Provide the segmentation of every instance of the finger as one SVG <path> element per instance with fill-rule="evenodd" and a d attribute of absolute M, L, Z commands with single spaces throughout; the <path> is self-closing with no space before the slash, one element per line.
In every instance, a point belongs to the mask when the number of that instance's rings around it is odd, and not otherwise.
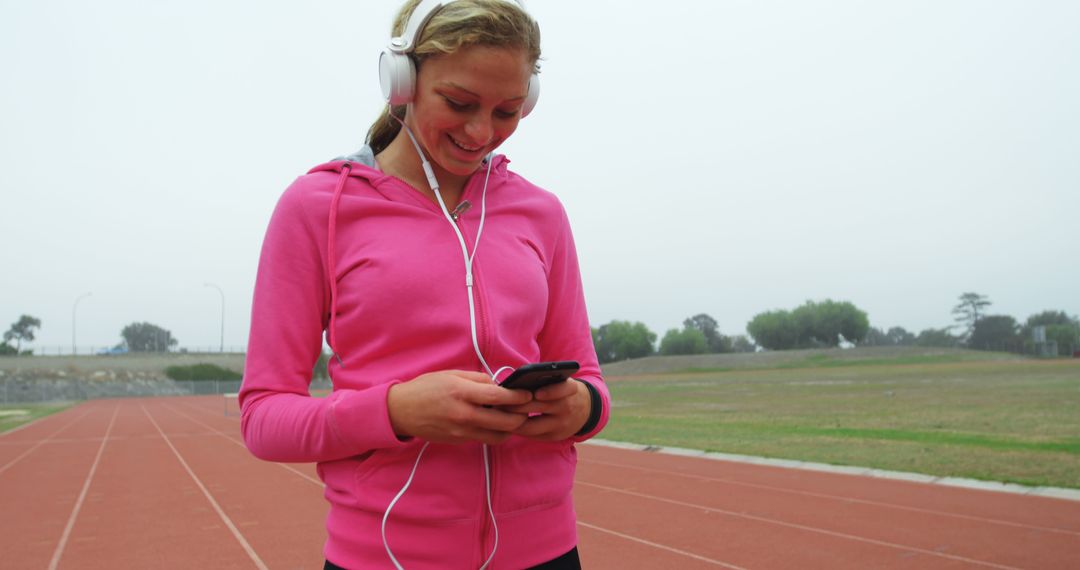
<path fill-rule="evenodd" d="M 490 444 L 495 444 L 502 443 L 512 435 L 512 432 L 506 431 L 489 430 L 477 428 L 458 428 L 438 439 L 440 442 L 458 444 L 463 443 L 478 442 Z"/>
<path fill-rule="evenodd" d="M 553 411 L 551 403 L 534 400 L 527 403 L 519 405 L 501 407 L 503 410 L 508 412 L 527 415 L 540 413 L 541 414 L 550 413 Z"/>
<path fill-rule="evenodd" d="M 472 427 L 483 430 L 505 432 L 512 432 L 521 426 L 529 417 L 525 414 L 516 413 L 496 408 L 478 408 L 470 423 Z"/>
<path fill-rule="evenodd" d="M 567 380 L 543 387 L 535 391 L 534 396 L 535 400 L 547 401 L 556 400 L 570 397 L 574 395 L 577 390 L 576 381 L 572 380 Z"/>
<path fill-rule="evenodd" d="M 471 402 L 481 405 L 490 406 L 512 406 L 521 405 L 530 402 L 533 397 L 531 392 L 524 390 L 514 390 L 500 387 L 493 384 L 487 385 L 473 385 L 469 393 L 468 398 Z"/>
<path fill-rule="evenodd" d="M 550 439 L 550 437 L 560 426 L 560 421 L 555 417 L 544 415 L 529 418 L 517 429 L 513 432 L 519 435 L 536 439 Z"/>

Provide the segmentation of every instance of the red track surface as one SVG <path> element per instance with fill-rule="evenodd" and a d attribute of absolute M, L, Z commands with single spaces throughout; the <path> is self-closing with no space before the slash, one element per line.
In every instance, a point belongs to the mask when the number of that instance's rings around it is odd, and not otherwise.
<path fill-rule="evenodd" d="M 588 569 L 703 568 L 1080 568 L 1080 502 L 631 451 L 580 445 L 576 493 L 582 558 Z M 326 508 L 313 466 L 273 464 L 253 459 L 241 444 L 237 417 L 223 417 L 221 396 L 91 401 L 0 437 L 0 566 L 7 568 L 321 568 Z"/>

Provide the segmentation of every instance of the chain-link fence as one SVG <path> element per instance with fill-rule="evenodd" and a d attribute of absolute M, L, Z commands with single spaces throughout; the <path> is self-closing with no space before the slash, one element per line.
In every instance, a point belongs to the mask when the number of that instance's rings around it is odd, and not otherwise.
<path fill-rule="evenodd" d="M 48 345 L 28 344 L 22 346 L 22 350 L 29 354 L 0 355 L 7 357 L 52 356 L 84 356 L 101 355 L 109 356 L 128 353 L 127 349 L 119 349 L 114 345 L 79 345 L 74 347 L 70 345 Z M 205 346 L 189 345 L 188 346 L 172 347 L 167 351 L 149 351 L 141 354 L 161 354 L 165 355 L 186 354 L 194 355 L 235 354 L 246 352 L 246 345 Z"/>
<path fill-rule="evenodd" d="M 77 401 L 106 398 L 180 396 L 226 394 L 239 392 L 241 380 L 227 380 L 180 381 L 157 379 L 113 380 L 59 379 L 32 379 L 4 377 L 0 382 L 0 402 L 5 404 Z M 311 384 L 311 392 L 322 392 L 331 390 L 330 382 L 318 381 Z"/>

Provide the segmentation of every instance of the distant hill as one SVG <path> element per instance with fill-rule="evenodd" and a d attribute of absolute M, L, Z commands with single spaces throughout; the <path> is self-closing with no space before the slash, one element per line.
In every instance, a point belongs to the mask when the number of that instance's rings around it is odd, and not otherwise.
<path fill-rule="evenodd" d="M 675 356 L 655 356 L 610 363 L 601 366 L 605 376 L 624 376 L 640 374 L 658 374 L 678 372 L 715 371 L 742 369 L 789 368 L 883 364 L 915 364 L 919 363 L 1000 360 L 1021 360 L 1025 357 L 1012 354 L 959 349 L 916 347 L 863 347 L 847 349 L 821 349 L 778 351 L 766 351 L 755 353 L 710 354 Z"/>

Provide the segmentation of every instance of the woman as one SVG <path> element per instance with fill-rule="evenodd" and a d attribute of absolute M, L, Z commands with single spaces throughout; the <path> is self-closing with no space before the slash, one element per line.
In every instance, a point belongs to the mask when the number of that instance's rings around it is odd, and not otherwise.
<path fill-rule="evenodd" d="M 606 423 L 611 401 L 596 362 L 569 223 L 557 199 L 508 170 L 506 157 L 492 154 L 536 102 L 539 28 L 516 2 L 505 0 L 408 1 L 394 23 L 394 39 L 381 61 L 381 81 L 391 104 L 369 132 L 368 145 L 354 155 L 315 167 L 288 187 L 272 216 L 260 260 L 241 401 L 244 440 L 256 456 L 271 461 L 316 462 L 329 504 L 326 568 L 578 568 L 576 526 L 571 494 L 576 443 L 597 434 Z M 527 363 L 573 359 L 581 365 L 573 379 L 530 392 L 498 386 L 504 371 Z M 335 391 L 327 398 L 310 398 L 307 386 L 325 333 L 334 355 L 329 368 Z"/>

